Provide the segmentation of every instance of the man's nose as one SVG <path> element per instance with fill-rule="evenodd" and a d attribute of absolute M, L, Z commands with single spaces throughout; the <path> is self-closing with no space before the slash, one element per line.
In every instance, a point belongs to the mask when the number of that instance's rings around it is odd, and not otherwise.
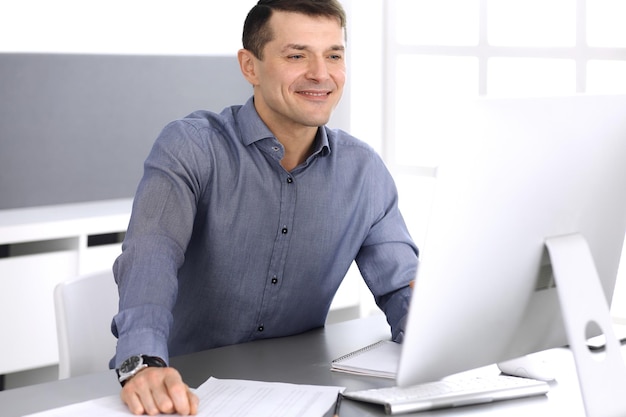
<path fill-rule="evenodd" d="M 325 80 L 325 79 L 329 78 L 329 73 L 327 64 L 326 60 L 322 57 L 318 57 L 310 60 L 308 69 L 307 74 L 307 78 L 319 81 Z"/>

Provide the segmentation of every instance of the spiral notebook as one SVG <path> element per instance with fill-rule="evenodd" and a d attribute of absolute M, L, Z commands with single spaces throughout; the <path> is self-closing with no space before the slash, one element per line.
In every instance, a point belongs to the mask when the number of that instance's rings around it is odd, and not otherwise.
<path fill-rule="evenodd" d="M 345 372 L 353 374 L 373 376 L 393 379 L 396 377 L 401 350 L 401 344 L 386 340 L 382 340 L 338 358 L 331 362 L 331 371 Z"/>

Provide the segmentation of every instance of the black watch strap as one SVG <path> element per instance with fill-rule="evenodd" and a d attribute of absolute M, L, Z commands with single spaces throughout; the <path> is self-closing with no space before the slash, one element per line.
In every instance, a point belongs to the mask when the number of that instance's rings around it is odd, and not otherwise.
<path fill-rule="evenodd" d="M 164 360 L 159 357 L 155 356 L 141 355 L 143 359 L 144 363 L 148 365 L 148 367 L 167 367 L 167 365 Z"/>
<path fill-rule="evenodd" d="M 137 355 L 129 358 L 122 364 L 121 369 L 116 369 L 118 380 L 123 387 L 129 379 L 133 377 L 137 372 L 143 368 L 148 367 L 168 367 L 164 360 L 159 357 L 146 355 Z M 133 366 L 133 364 L 137 364 L 137 368 L 133 369 L 124 369 L 128 366 Z M 126 365 L 128 361 L 130 365 Z"/>

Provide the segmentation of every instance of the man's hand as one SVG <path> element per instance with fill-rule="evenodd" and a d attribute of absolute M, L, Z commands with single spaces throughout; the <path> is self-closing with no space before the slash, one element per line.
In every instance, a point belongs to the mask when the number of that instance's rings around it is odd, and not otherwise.
<path fill-rule="evenodd" d="M 182 380 L 180 373 L 174 368 L 147 367 L 136 374 L 126 383 L 122 389 L 120 396 L 131 412 L 136 415 L 146 414 L 151 415 L 156 415 L 160 413 L 167 414 L 193 415 L 197 414 L 199 399 Z"/>

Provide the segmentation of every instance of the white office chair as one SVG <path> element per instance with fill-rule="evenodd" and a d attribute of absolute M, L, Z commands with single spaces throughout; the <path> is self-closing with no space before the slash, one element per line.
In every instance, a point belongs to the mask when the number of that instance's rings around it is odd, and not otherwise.
<path fill-rule="evenodd" d="M 111 270 L 79 277 L 75 279 L 58 284 L 54 291 L 54 299 L 59 352 L 59 379 L 76 376 L 108 369 L 108 364 L 115 352 L 116 340 L 110 330 L 111 321 L 118 309 L 118 292 Z"/>

